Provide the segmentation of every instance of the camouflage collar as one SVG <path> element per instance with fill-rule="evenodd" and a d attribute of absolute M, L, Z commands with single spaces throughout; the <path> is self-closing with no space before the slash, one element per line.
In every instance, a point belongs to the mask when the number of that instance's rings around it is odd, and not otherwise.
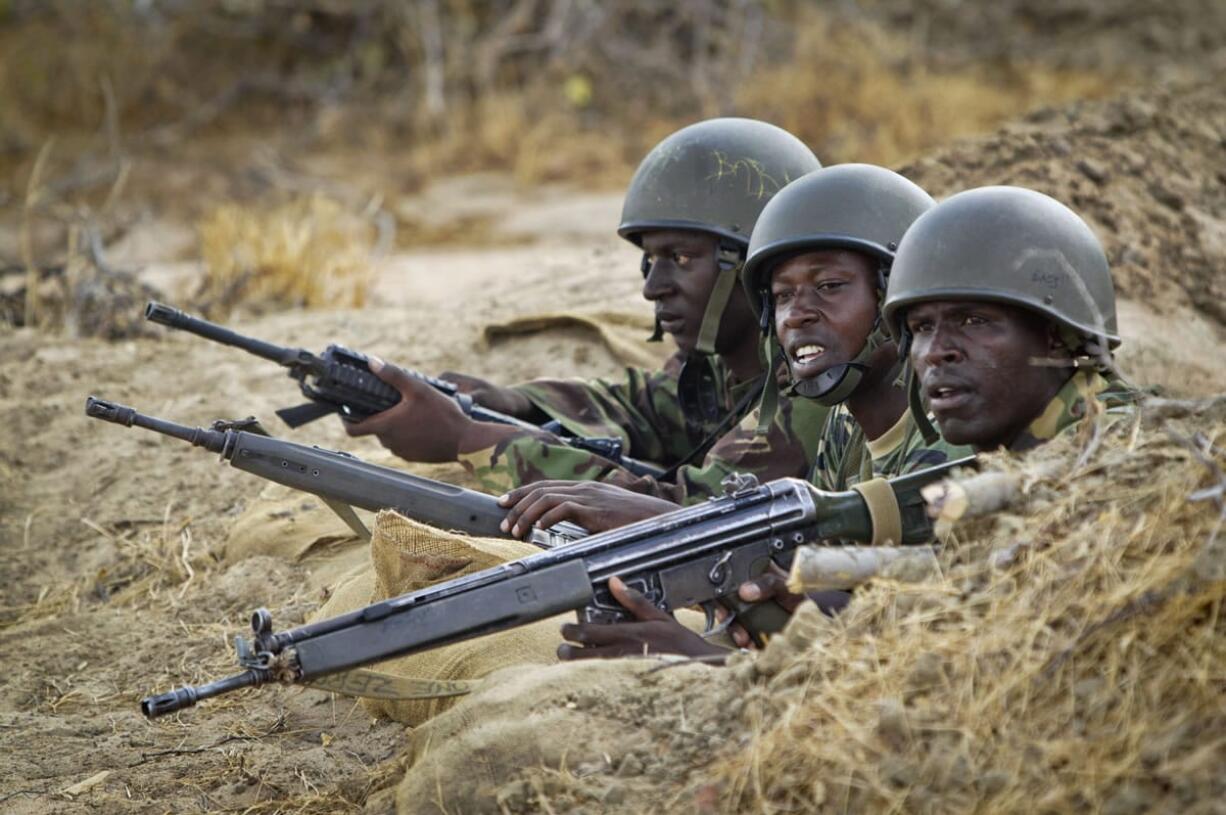
<path fill-rule="evenodd" d="M 1008 446 L 1011 451 L 1019 452 L 1030 449 L 1051 439 L 1088 416 L 1095 416 L 1129 410 L 1136 400 L 1136 391 L 1115 374 L 1104 375 L 1092 369 L 1078 369 L 1060 389 L 1041 414 Z"/>

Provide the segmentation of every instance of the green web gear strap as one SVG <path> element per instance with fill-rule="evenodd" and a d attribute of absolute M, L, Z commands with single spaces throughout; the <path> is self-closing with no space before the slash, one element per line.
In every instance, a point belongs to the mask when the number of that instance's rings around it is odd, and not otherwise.
<path fill-rule="evenodd" d="M 723 315 L 739 278 L 742 265 L 741 250 L 737 248 L 721 245 L 718 252 L 719 272 L 706 306 L 695 348 L 696 353 L 711 355 L 716 353 L 716 342 Z"/>
<path fill-rule="evenodd" d="M 939 434 L 932 424 L 928 417 L 927 412 L 922 400 L 919 381 L 912 366 L 907 363 L 906 384 L 908 392 L 909 407 L 912 417 L 926 444 L 931 445 L 937 442 L 940 438 Z"/>
<path fill-rule="evenodd" d="M 776 376 L 776 366 L 780 352 L 779 346 L 773 331 L 766 339 L 764 344 L 765 360 L 765 371 L 759 410 L 759 420 L 757 430 L 757 435 L 764 436 L 769 433 L 778 409 L 780 392 Z"/>

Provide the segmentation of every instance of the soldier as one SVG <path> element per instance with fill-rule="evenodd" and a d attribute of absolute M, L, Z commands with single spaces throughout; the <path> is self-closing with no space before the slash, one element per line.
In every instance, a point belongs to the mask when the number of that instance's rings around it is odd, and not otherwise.
<path fill-rule="evenodd" d="M 830 411 L 824 424 L 801 429 L 819 452 L 810 480 L 822 489 L 841 490 L 875 475 L 889 477 L 924 468 L 967 453 L 937 441 L 926 443 L 907 413 L 907 402 L 897 350 L 881 321 L 880 306 L 894 250 L 910 223 L 935 203 L 922 189 L 896 173 L 872 165 L 850 164 L 822 169 L 790 184 L 766 205 L 754 231 L 741 281 L 768 337 L 769 359 L 782 355 L 790 384 L 787 395 Z M 508 523 L 523 532 L 536 523 L 547 526 L 566 519 L 599 530 L 612 514 L 631 521 L 657 513 L 644 501 L 590 485 L 561 486 L 552 483 L 526 486 L 507 495 Z M 770 420 L 777 397 L 773 372 L 768 377 L 761 411 L 764 425 Z M 641 503 L 643 514 L 635 518 L 627 509 L 614 514 L 607 508 L 613 500 L 620 506 Z"/>
<path fill-rule="evenodd" d="M 1032 448 L 1087 419 L 1104 421 L 1133 412 L 1137 392 L 1115 373 L 1110 351 L 1119 344 L 1113 284 L 1106 256 L 1093 232 L 1074 212 L 1048 196 L 1027 189 L 1003 186 L 974 189 L 951 197 L 918 220 L 900 246 L 884 308 L 886 324 L 908 354 L 915 371 L 914 394 L 925 399 L 946 440 L 984 451 L 1002 448 L 1018 452 Z"/>
<path fill-rule="evenodd" d="M 742 119 L 715 119 L 684 128 L 657 145 L 639 167 L 627 193 L 619 233 L 643 249 L 644 296 L 656 305 L 657 339 L 667 332 L 676 341 L 680 353 L 664 371 L 628 370 L 626 382 L 542 380 L 514 388 L 499 388 L 475 379 L 462 379 L 481 404 L 523 417 L 552 418 L 579 435 L 607 435 L 612 428 L 622 439 L 627 455 L 673 466 L 668 479 L 637 478 L 597 455 L 563 445 L 555 436 L 468 420 L 452 404 L 391 366 L 375 372 L 402 392 L 401 404 L 347 429 L 351 435 L 376 434 L 382 443 L 405 459 L 427 461 L 463 460 L 492 492 L 547 478 L 604 480 L 654 497 L 652 514 L 717 492 L 720 479 L 733 470 L 755 472 L 766 478 L 802 474 L 813 457 L 791 429 L 799 420 L 788 403 L 761 437 L 753 433 L 757 425 L 737 426 L 756 402 L 763 378 L 752 308 L 736 282 L 746 251 L 750 231 L 765 203 L 789 181 L 821 166 L 811 152 L 790 134 L 765 123 Z M 803 404 L 804 424 L 820 419 L 814 408 Z"/>
<path fill-rule="evenodd" d="M 927 424 L 919 396 L 925 397 L 947 442 L 972 446 L 977 452 L 1003 448 L 1019 453 L 1089 422 L 1108 423 L 1133 412 L 1137 393 L 1114 372 L 1110 350 L 1119 344 L 1113 284 L 1105 254 L 1089 227 L 1072 211 L 1045 195 L 1016 187 L 986 187 L 957 194 L 919 217 L 902 238 L 892 267 L 882 315 L 914 367 L 911 404 L 918 424 Z M 564 637 L 586 647 L 566 646 L 558 653 L 565 658 L 629 655 L 652 651 L 716 657 L 720 651 L 673 623 L 636 592 L 618 584 L 614 593 L 640 622 L 618 626 L 567 626 Z M 790 610 L 802 598 L 784 593 L 772 575 L 741 587 L 741 599 L 753 601 L 770 596 Z M 749 638 L 736 630 L 733 637 L 743 646 Z"/>

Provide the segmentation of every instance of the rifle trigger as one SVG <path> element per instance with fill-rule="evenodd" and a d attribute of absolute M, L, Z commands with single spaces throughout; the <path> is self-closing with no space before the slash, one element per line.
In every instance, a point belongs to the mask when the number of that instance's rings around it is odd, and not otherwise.
<path fill-rule="evenodd" d="M 706 618 L 705 629 L 701 636 L 705 639 L 709 639 L 725 633 L 736 619 L 735 613 L 730 610 L 722 621 L 718 621 L 717 614 L 718 604 L 714 601 L 706 601 L 700 605 Z"/>
<path fill-rule="evenodd" d="M 351 506 L 338 500 L 322 496 L 318 496 L 363 542 L 369 543 L 371 539 L 371 533 L 358 517 Z"/>

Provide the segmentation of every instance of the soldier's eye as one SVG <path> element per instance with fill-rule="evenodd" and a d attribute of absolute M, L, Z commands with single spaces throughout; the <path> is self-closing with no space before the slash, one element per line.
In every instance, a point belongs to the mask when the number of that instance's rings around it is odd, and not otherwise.
<path fill-rule="evenodd" d="M 771 293 L 775 304 L 779 304 L 791 298 L 792 294 L 792 290 L 777 290 Z"/>
<path fill-rule="evenodd" d="M 692 256 L 681 253 L 674 253 L 673 258 L 674 262 L 683 267 L 688 266 L 692 259 Z"/>

